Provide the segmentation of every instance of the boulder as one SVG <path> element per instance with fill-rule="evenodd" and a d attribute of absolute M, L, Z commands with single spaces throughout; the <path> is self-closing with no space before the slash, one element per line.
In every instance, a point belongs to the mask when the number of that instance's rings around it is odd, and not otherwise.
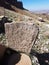
<path fill-rule="evenodd" d="M 30 24 L 31 23 L 27 23 L 23 22 L 19 23 L 11 22 L 13 23 L 6 23 L 5 26 L 5 33 L 7 46 L 17 51 L 28 53 L 30 53 L 31 50 L 34 43 L 35 43 L 37 35 L 38 35 L 38 27 L 32 23 Z"/>

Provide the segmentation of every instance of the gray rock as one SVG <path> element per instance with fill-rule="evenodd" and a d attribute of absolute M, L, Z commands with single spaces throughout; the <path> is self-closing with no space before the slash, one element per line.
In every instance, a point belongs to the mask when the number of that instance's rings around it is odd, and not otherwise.
<path fill-rule="evenodd" d="M 11 22 L 13 23 L 6 23 L 5 26 L 5 31 L 6 35 L 5 33 L 6 38 L 6 42 L 8 46 L 9 47 L 17 51 L 25 52 L 26 53 L 30 53 L 32 47 L 35 41 L 38 34 L 38 27 L 32 23 L 31 24 L 29 23 L 24 23 L 26 22 L 21 23 L 17 23 Z"/>

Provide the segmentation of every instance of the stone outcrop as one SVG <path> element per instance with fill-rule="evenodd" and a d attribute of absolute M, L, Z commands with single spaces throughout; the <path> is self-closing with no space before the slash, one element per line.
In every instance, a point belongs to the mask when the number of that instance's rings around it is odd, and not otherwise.
<path fill-rule="evenodd" d="M 23 3 L 21 1 L 13 0 L 0 0 L 0 6 L 4 7 L 8 9 L 12 9 L 11 5 L 12 7 L 12 5 L 18 8 L 23 9 Z"/>
<path fill-rule="evenodd" d="M 6 37 L 6 40 L 7 46 L 17 51 L 25 52 L 26 53 L 30 53 L 32 47 L 35 41 L 38 34 L 38 27 L 32 23 L 31 24 L 29 23 L 24 23 L 26 22 L 21 23 L 17 23 L 11 22 L 13 23 L 6 23 L 5 26 L 5 31 L 6 35 L 5 33 Z"/>

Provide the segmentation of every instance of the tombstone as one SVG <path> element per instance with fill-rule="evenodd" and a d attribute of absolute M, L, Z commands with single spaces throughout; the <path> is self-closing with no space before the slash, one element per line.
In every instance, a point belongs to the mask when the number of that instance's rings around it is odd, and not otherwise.
<path fill-rule="evenodd" d="M 6 23 L 5 25 L 5 29 L 6 43 L 7 47 L 14 49 L 14 50 L 27 53 L 27 54 L 31 52 L 32 47 L 36 40 L 36 38 L 38 34 L 38 27 L 32 23 L 30 24 L 31 23 L 27 23 L 23 22 L 19 23 L 11 22 L 13 23 Z"/>

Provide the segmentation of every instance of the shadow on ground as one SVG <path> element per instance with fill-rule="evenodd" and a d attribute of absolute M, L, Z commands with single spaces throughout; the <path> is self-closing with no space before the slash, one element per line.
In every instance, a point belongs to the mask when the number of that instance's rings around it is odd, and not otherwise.
<path fill-rule="evenodd" d="M 5 48 L 5 50 L 4 51 L 2 50 L 3 52 L 2 53 L 4 52 L 4 54 L 2 60 L 0 61 L 0 65 L 4 65 L 5 64 L 5 65 L 14 65 L 17 64 L 20 61 L 21 57 L 20 53 L 15 51 L 16 51 L 9 48 Z M 0 45 L 0 48 L 2 47 L 3 48 L 3 46 Z M 5 51 L 5 52 L 4 51 Z"/>
<path fill-rule="evenodd" d="M 5 65 L 3 64 L 8 65 L 14 65 L 18 63 L 20 61 L 21 57 L 20 53 L 15 51 L 16 50 L 9 49 L 11 48 L 7 48 L 3 51 L 5 51 L 2 59 L 0 62 L 0 65 Z M 49 65 L 49 53 L 45 53 L 41 54 L 36 52 L 37 51 L 32 51 L 30 54 L 33 56 L 37 57 L 38 60 L 40 65 Z M 3 48 L 3 47 L 2 46 L 2 48 Z"/>
<path fill-rule="evenodd" d="M 38 60 L 40 65 L 49 65 L 49 53 L 39 53 L 33 50 L 31 51 L 31 55 L 37 57 Z"/>
<path fill-rule="evenodd" d="M 13 21 L 9 21 L 7 17 L 3 17 L 0 21 L 0 34 L 3 33 L 5 33 L 5 29 L 4 24 L 7 23 L 11 23 Z"/>

